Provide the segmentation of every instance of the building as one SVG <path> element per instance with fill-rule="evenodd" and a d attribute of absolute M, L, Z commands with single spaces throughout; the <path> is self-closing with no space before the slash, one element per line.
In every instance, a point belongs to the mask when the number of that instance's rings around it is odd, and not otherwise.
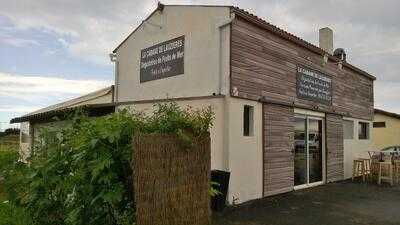
<path fill-rule="evenodd" d="M 114 104 L 117 109 L 131 107 L 140 110 L 152 109 L 152 103 L 173 100 L 183 106 L 201 107 L 212 106 L 215 113 L 215 122 L 211 132 L 211 169 L 229 171 L 231 175 L 227 200 L 232 204 L 344 179 L 351 177 L 352 158 L 365 154 L 372 145 L 369 134 L 373 118 L 373 83 L 375 77 L 347 62 L 345 51 L 341 49 L 333 50 L 333 32 L 327 27 L 319 31 L 320 39 L 319 48 L 239 8 L 228 6 L 210 6 L 166 5 L 160 4 L 113 52 L 110 57 L 115 64 L 115 77 Z"/>
<path fill-rule="evenodd" d="M 388 112 L 380 109 L 375 109 L 372 136 L 373 144 L 376 149 L 382 149 L 386 147 L 395 146 L 400 146 L 400 115 L 395 113 Z"/>
<path fill-rule="evenodd" d="M 333 50 L 333 32 L 327 27 L 320 30 L 320 47 L 315 46 L 239 8 L 224 6 L 184 6 L 159 4 L 156 10 L 139 25 L 113 52 L 116 69 L 115 94 L 118 107 L 134 106 L 138 109 L 149 109 L 154 102 L 172 98 L 180 104 L 201 107 L 212 105 L 216 115 L 215 125 L 211 132 L 212 144 L 212 168 L 231 172 L 228 201 L 237 203 L 306 187 L 344 179 L 350 177 L 353 158 L 365 154 L 372 144 L 369 133 L 373 118 L 373 83 L 375 77 L 347 62 L 344 49 Z"/>
<path fill-rule="evenodd" d="M 69 122 L 64 120 L 66 115 L 74 109 L 80 107 L 87 112 L 89 116 L 99 116 L 114 112 L 116 107 L 113 105 L 114 99 L 114 86 L 110 86 L 105 88 L 98 90 L 83 96 L 44 108 L 11 120 L 10 123 L 20 123 L 20 151 L 21 161 L 26 162 L 27 157 L 29 157 L 31 150 L 34 145 L 34 142 L 40 134 L 40 129 L 45 127 L 49 128 L 62 126 Z"/>

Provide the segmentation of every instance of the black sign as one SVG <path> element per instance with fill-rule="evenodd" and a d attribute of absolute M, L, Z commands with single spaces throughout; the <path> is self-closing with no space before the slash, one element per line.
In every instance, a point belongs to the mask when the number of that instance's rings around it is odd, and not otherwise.
<path fill-rule="evenodd" d="M 148 48 L 141 50 L 140 69 L 140 83 L 144 82 L 179 75 L 184 73 L 184 41 L 186 37 L 182 36 L 177 38 L 163 42 Z"/>
<path fill-rule="evenodd" d="M 297 66 L 297 97 L 308 100 L 314 101 L 328 105 L 332 105 L 332 79 L 328 76 L 319 72 L 302 66 Z"/>

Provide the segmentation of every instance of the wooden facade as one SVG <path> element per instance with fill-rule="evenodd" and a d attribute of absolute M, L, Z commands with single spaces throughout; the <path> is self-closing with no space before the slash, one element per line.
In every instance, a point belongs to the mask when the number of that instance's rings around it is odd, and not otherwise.
<path fill-rule="evenodd" d="M 332 182 L 342 180 L 344 176 L 344 162 L 343 139 L 343 121 L 341 116 L 333 114 L 326 114 L 325 122 L 326 124 L 326 153 L 327 157 L 326 164 L 327 165 L 326 178 L 327 182 Z"/>
<path fill-rule="evenodd" d="M 336 63 L 330 61 L 324 66 L 323 57 L 276 35 L 252 23 L 238 17 L 232 22 L 231 45 L 231 87 L 236 89 L 239 97 L 254 100 L 258 100 L 263 98 L 269 101 L 290 104 L 296 107 L 339 114 L 349 117 L 372 120 L 373 116 L 373 80 L 370 78 L 357 73 L 344 67 L 341 70 Z M 297 98 L 296 93 L 296 72 L 299 65 L 305 66 L 321 72 L 331 77 L 333 86 L 333 95 L 332 106 Z"/>
<path fill-rule="evenodd" d="M 263 153 L 264 157 L 263 174 L 263 195 L 267 196 L 293 190 L 294 186 L 294 108 L 300 108 L 325 113 L 325 150 L 326 157 L 325 182 L 337 181 L 343 179 L 344 162 L 343 141 L 343 116 L 367 120 L 373 120 L 373 77 L 345 62 L 346 66 L 341 66 L 328 55 L 328 62 L 324 62 L 324 56 L 313 51 L 306 47 L 286 38 L 239 14 L 235 18 L 231 26 L 231 72 L 230 81 L 231 95 L 235 97 L 263 102 Z M 298 66 L 310 68 L 330 77 L 332 81 L 332 105 L 298 98 L 296 90 Z"/>
<path fill-rule="evenodd" d="M 294 111 L 292 107 L 270 104 L 263 104 L 264 136 L 263 159 L 264 177 L 263 184 L 264 196 L 272 195 L 290 191 L 293 190 L 294 162 L 293 156 L 294 142 Z"/>

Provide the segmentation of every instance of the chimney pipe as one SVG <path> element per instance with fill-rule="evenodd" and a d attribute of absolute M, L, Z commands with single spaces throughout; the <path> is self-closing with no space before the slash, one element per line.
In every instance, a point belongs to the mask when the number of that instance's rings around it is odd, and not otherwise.
<path fill-rule="evenodd" d="M 319 47 L 330 54 L 333 54 L 333 30 L 328 27 L 324 27 L 326 28 L 321 28 L 319 31 Z"/>

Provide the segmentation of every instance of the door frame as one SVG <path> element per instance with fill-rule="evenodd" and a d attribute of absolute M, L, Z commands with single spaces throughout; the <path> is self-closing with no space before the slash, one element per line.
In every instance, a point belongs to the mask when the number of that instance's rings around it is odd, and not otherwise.
<path fill-rule="evenodd" d="M 306 119 L 306 138 L 305 142 L 308 144 L 306 144 L 307 158 L 307 182 L 306 184 L 298 185 L 297 186 L 293 185 L 294 190 L 298 190 L 302 189 L 316 186 L 321 185 L 326 183 L 326 169 L 327 165 L 326 156 L 326 147 L 325 149 L 326 139 L 325 114 L 317 112 L 305 110 L 297 110 L 295 109 L 294 117 Z M 321 170 L 322 176 L 322 181 L 315 182 L 311 183 L 309 183 L 309 171 L 310 167 L 309 152 L 309 145 L 307 139 L 308 141 L 309 135 L 309 119 L 320 120 L 322 124 L 322 145 L 321 143 L 322 149 L 321 148 L 322 154 L 322 172 Z M 295 161 L 295 154 L 293 151 L 293 164 Z"/>

